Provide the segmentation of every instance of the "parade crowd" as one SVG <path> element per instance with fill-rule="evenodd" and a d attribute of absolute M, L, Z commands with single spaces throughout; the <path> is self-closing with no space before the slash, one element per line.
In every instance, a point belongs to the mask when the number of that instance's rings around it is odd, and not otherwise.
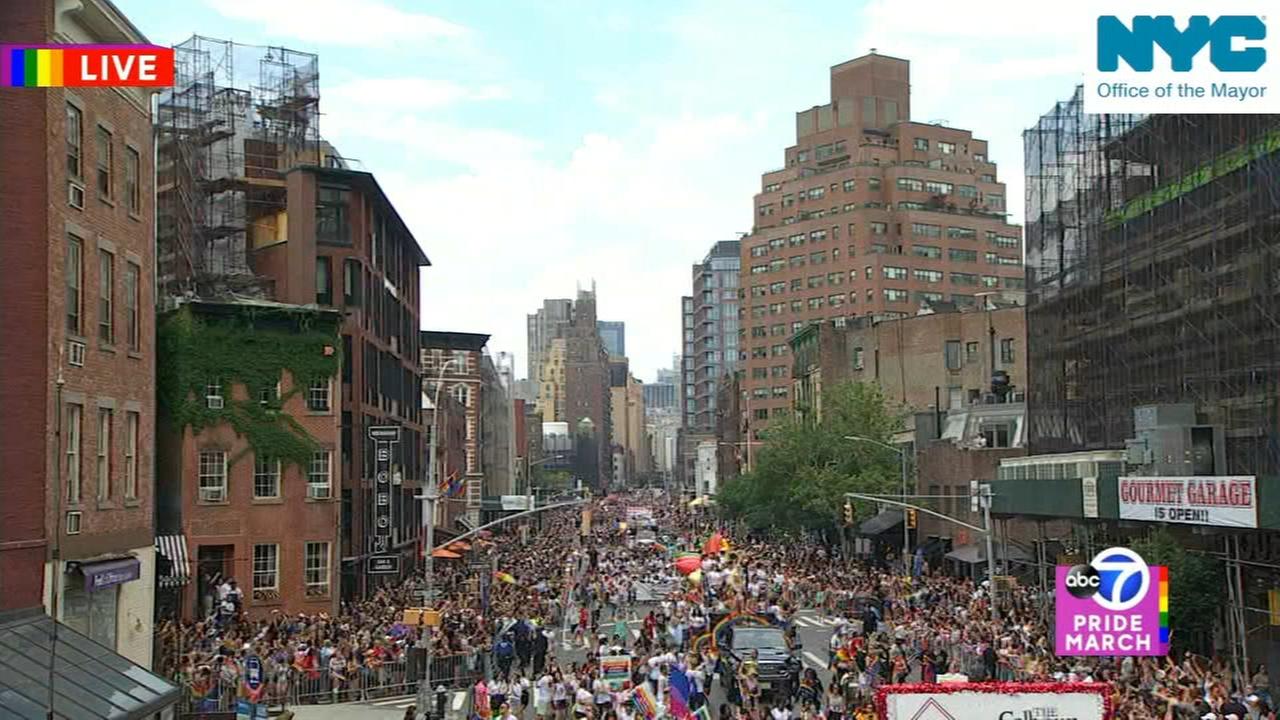
<path fill-rule="evenodd" d="M 1269 679 L 1261 667 L 1250 678 L 1234 678 L 1222 661 L 1186 655 L 1175 658 L 1058 658 L 1050 650 L 1052 626 L 1035 587 L 1020 587 L 1001 595 L 997 621 L 986 584 L 927 572 L 913 578 L 868 566 L 816 544 L 734 538 L 733 546 L 705 555 L 691 578 L 674 571 L 670 546 L 638 542 L 626 531 L 628 506 L 643 505 L 676 546 L 700 551 L 714 527 L 699 511 L 647 495 L 643 498 L 615 496 L 593 502 L 590 534 L 580 538 L 577 509 L 547 512 L 542 533 L 500 534 L 474 542 L 470 552 L 486 554 L 495 569 L 488 592 L 478 592 L 475 572 L 461 562 L 436 561 L 435 578 L 443 621 L 436 629 L 402 623 L 402 609 L 417 605 L 418 579 L 379 591 L 364 601 L 344 606 L 339 615 L 249 617 L 230 582 L 219 595 L 219 610 L 199 623 L 167 623 L 160 628 L 159 668 L 187 684 L 195 701 L 239 686 L 246 656 L 262 658 L 268 695 L 293 702 L 338 701 L 412 692 L 424 661 L 421 633 L 432 632 L 432 677 L 471 689 L 472 714 L 484 720 L 653 720 L 674 705 L 702 720 L 868 719 L 877 717 L 873 701 L 876 689 L 887 684 L 956 680 L 1105 683 L 1116 720 L 1274 720 Z M 712 630 L 720 620 L 745 617 L 778 625 L 794 643 L 796 613 L 804 608 L 837 620 L 827 648 L 793 648 L 785 662 L 785 679 L 767 687 L 752 656 L 730 663 Z M 626 677 L 605 673 L 606 658 L 630 656 Z"/>

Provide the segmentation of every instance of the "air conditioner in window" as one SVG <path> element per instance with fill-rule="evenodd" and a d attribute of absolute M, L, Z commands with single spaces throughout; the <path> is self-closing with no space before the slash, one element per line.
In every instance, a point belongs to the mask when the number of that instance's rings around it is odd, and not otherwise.
<path fill-rule="evenodd" d="M 78 367 L 83 367 L 85 358 L 85 343 L 72 340 L 68 342 L 68 361 L 70 365 Z"/>
<path fill-rule="evenodd" d="M 211 409 L 219 410 L 224 408 L 224 398 L 219 395 L 210 395 L 206 397 L 206 403 L 208 408 Z"/>
<path fill-rule="evenodd" d="M 225 501 L 225 488 L 219 487 L 199 488 L 200 501 L 205 502 L 221 502 Z"/>
<path fill-rule="evenodd" d="M 68 182 L 68 203 L 72 208 L 83 209 L 84 205 L 84 198 L 85 192 L 83 187 L 73 182 Z"/>
<path fill-rule="evenodd" d="M 314 500 L 326 500 L 330 498 L 330 489 L 328 485 L 308 485 L 307 498 Z"/>
<path fill-rule="evenodd" d="M 66 534 L 70 535 L 79 534 L 81 531 L 81 511 L 71 511 L 66 513 L 65 523 L 64 525 Z"/>

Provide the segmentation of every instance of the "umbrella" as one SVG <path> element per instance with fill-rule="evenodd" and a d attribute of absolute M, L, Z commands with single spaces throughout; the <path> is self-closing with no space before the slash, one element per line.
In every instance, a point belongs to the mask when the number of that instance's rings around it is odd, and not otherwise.
<path fill-rule="evenodd" d="M 461 557 L 459 554 L 446 549 L 437 549 L 432 551 L 431 555 L 433 558 L 450 559 L 458 559 Z"/>
<path fill-rule="evenodd" d="M 465 541 L 457 541 L 448 545 L 448 549 L 453 551 L 460 552 L 470 551 L 471 545 Z"/>
<path fill-rule="evenodd" d="M 683 575 L 688 575 L 700 569 L 701 565 L 701 559 L 696 555 L 686 555 L 680 557 L 675 560 L 675 568 Z"/>
<path fill-rule="evenodd" d="M 722 534 L 716 530 L 710 537 L 703 546 L 703 553 L 707 555 L 713 555 L 719 553 L 726 548 Z"/>
<path fill-rule="evenodd" d="M 702 572 L 699 568 L 686 576 L 691 585 L 697 585 L 701 583 L 703 577 Z"/>

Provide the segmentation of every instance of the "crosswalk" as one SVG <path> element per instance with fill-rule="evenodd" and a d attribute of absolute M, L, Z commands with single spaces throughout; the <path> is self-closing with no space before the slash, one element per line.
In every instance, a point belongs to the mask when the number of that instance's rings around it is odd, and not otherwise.
<path fill-rule="evenodd" d="M 416 704 L 416 695 L 407 695 L 397 697 L 381 699 L 367 702 L 363 704 L 383 709 L 402 711 Z M 446 702 L 447 706 L 446 711 L 448 717 L 463 717 L 467 701 L 468 691 L 453 691 Z"/>
<path fill-rule="evenodd" d="M 793 618 L 793 622 L 796 626 L 811 628 L 821 628 L 834 627 L 845 621 L 842 618 L 836 617 L 802 615 L 798 615 Z"/>

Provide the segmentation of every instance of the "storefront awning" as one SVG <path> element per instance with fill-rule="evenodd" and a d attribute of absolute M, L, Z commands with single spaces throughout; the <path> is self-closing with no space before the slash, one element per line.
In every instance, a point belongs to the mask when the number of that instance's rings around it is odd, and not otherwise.
<path fill-rule="evenodd" d="M 879 535 L 896 526 L 902 523 L 903 519 L 902 511 L 898 509 L 887 509 L 879 513 L 875 516 L 863 522 L 859 528 L 859 534 L 866 536 L 874 536 Z"/>
<path fill-rule="evenodd" d="M 977 543 L 962 546 L 947 554 L 945 558 L 968 564 L 974 564 L 987 561 L 985 543 Z M 1003 550 L 1003 543 L 994 543 L 994 550 L 997 560 L 1027 561 L 1031 559 L 1027 553 L 1015 545 L 1008 545 L 1008 559 Z"/>
<path fill-rule="evenodd" d="M 188 562 L 189 555 L 185 535 L 158 535 L 155 545 L 158 553 L 170 562 L 170 570 L 167 574 L 158 576 L 158 586 L 163 587 L 176 587 L 187 583 L 190 578 L 190 570 Z"/>
<path fill-rule="evenodd" d="M 51 648 L 56 652 L 57 671 L 54 675 L 53 712 L 55 717 L 81 720 L 149 720 L 162 711 L 176 705 L 181 697 L 180 689 L 64 624 L 58 624 L 55 644 L 54 622 L 39 607 L 0 613 L 0 716 L 25 720 L 46 720 L 48 712 Z"/>
<path fill-rule="evenodd" d="M 91 592 L 138 579 L 140 575 L 140 562 L 137 558 L 129 557 L 95 562 L 86 562 L 79 564 L 78 569 L 84 578 L 86 591 Z"/>

